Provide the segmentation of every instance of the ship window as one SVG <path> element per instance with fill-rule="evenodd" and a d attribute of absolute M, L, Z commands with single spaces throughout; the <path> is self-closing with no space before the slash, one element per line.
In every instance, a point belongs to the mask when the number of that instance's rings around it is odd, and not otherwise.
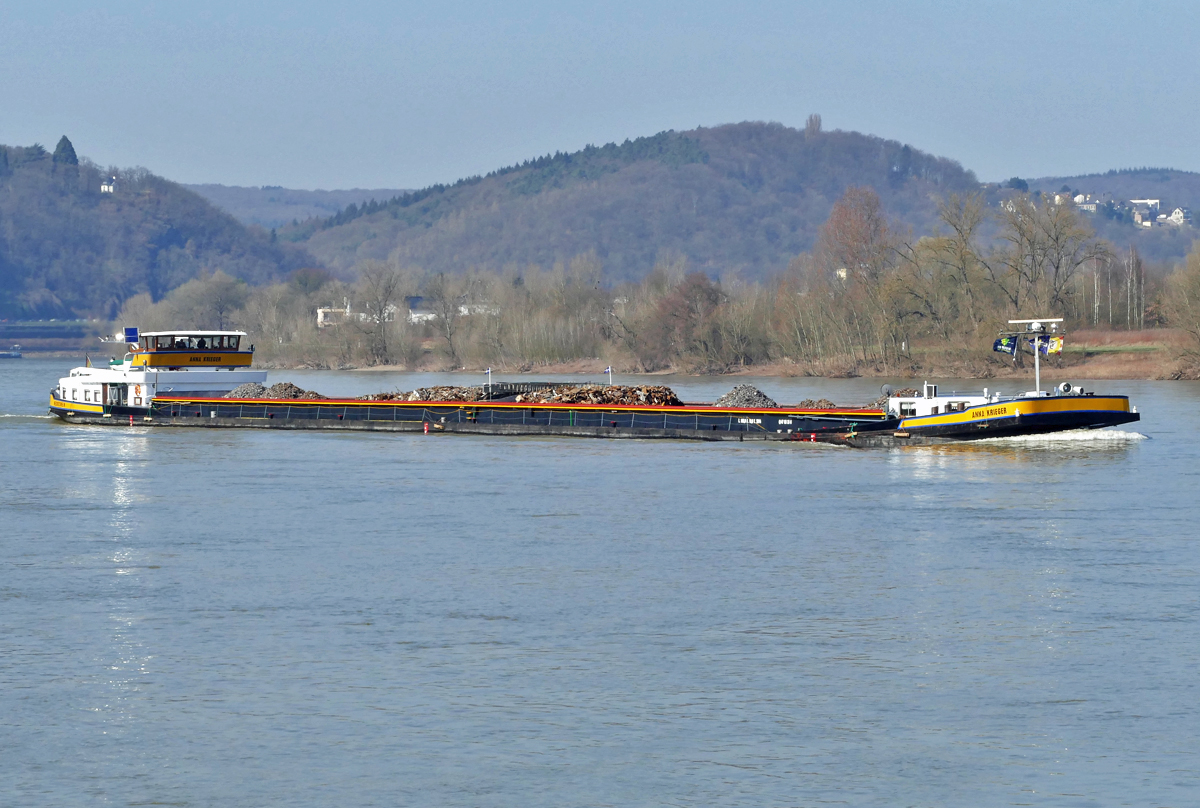
<path fill-rule="evenodd" d="M 156 346 L 158 350 L 169 350 L 173 347 L 174 343 L 173 337 L 168 335 L 169 336 L 160 336 L 156 338 Z"/>
<path fill-rule="evenodd" d="M 85 389 L 84 394 L 84 401 L 90 401 L 90 395 L 89 391 Z"/>
<path fill-rule="evenodd" d="M 71 392 L 71 400 L 76 401 L 78 400 L 78 390 L 74 388 L 73 388 Z"/>
<path fill-rule="evenodd" d="M 939 407 L 934 405 L 931 409 L 930 414 L 933 415 L 937 415 L 939 412 Z"/>
<path fill-rule="evenodd" d="M 912 417 L 916 415 L 916 409 L 915 402 L 903 402 L 899 404 L 901 417 Z"/>
<path fill-rule="evenodd" d="M 147 350 L 149 341 L 148 337 L 142 336 L 139 341 L 140 347 L 143 350 Z"/>
<path fill-rule="evenodd" d="M 136 397 L 135 395 L 134 400 L 134 405 L 141 405 L 142 403 L 142 398 L 140 397 Z"/>
<path fill-rule="evenodd" d="M 215 349 L 226 349 L 226 337 L 222 336 L 214 336 L 212 339 L 212 347 Z"/>
<path fill-rule="evenodd" d="M 228 350 L 238 350 L 240 336 L 231 335 L 226 337 L 226 342 Z"/>

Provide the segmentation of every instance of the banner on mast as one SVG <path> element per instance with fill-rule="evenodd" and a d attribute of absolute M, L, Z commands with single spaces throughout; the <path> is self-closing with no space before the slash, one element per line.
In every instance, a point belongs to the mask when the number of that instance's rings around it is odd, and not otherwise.
<path fill-rule="evenodd" d="M 1015 356 L 1017 347 L 1017 342 L 1015 338 L 1010 336 L 1007 336 L 996 339 L 993 345 L 994 352 L 1000 352 Z"/>
<path fill-rule="evenodd" d="M 1054 336 L 1040 335 L 1027 341 L 1031 349 L 1036 351 L 1045 356 L 1060 354 L 1063 349 L 1063 337 L 1059 336 Z"/>

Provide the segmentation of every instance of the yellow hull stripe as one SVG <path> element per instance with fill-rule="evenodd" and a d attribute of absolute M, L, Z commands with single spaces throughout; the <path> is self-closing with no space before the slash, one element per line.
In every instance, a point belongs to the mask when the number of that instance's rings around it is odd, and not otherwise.
<path fill-rule="evenodd" d="M 252 363 L 253 354 L 246 352 L 181 352 L 168 352 L 136 353 L 132 359 L 132 367 L 187 367 L 191 368 L 212 367 L 249 367 Z"/>
<path fill-rule="evenodd" d="M 98 414 L 103 414 L 103 406 L 84 403 L 58 400 L 53 394 L 50 398 L 50 408 Z"/>
<path fill-rule="evenodd" d="M 1054 413 L 1085 412 L 1130 412 L 1127 397 L 1088 397 L 1060 397 L 1040 399 L 1027 399 L 977 406 L 962 412 L 958 412 L 904 419 L 900 424 L 901 429 L 961 424 L 1011 417 Z"/>

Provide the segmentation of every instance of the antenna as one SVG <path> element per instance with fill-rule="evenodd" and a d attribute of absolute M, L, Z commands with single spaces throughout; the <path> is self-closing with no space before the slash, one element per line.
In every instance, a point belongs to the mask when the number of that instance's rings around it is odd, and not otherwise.
<path fill-rule="evenodd" d="M 1058 324 L 1064 322 L 1064 318 L 1040 318 L 1036 319 L 1024 319 L 1008 320 L 1009 325 L 1025 325 L 1025 330 L 1008 332 L 1019 338 L 1032 335 L 1033 351 L 1035 363 L 1035 389 L 1039 396 L 1041 392 L 1040 383 L 1040 350 L 1042 343 L 1042 335 L 1049 331 L 1053 333 L 1058 333 Z M 1019 343 L 1016 349 L 1020 349 Z"/>

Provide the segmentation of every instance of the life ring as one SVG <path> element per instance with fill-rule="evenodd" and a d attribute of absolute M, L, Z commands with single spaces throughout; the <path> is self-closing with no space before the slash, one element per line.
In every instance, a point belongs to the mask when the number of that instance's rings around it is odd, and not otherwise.
<path fill-rule="evenodd" d="M 134 389 L 135 395 L 136 395 L 140 396 L 142 391 L 141 390 L 141 386 L 139 385 L 135 385 L 135 391 Z"/>

